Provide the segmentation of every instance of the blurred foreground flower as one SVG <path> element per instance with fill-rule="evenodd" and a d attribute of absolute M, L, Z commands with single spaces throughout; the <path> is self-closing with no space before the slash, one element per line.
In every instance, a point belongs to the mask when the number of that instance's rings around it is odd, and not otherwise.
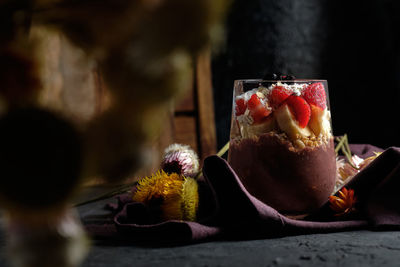
<path fill-rule="evenodd" d="M 176 144 L 172 144 L 166 148 L 164 154 L 163 159 L 161 164 L 161 168 L 168 173 L 175 173 L 180 174 L 186 176 L 194 177 L 199 171 L 199 160 L 197 155 L 195 151 L 191 149 L 188 145 Z"/>
<path fill-rule="evenodd" d="M 172 220 L 180 220 L 195 221 L 199 202 L 198 185 L 195 179 L 190 177 L 187 177 L 174 173 L 169 174 L 162 170 L 161 170 L 151 176 L 143 178 L 139 181 L 133 196 L 133 201 L 143 203 L 152 211 L 153 211 L 159 214 L 155 214 L 161 221 Z"/>
<path fill-rule="evenodd" d="M 7 237 L 6 249 L 8 253 L 8 257 L 13 266 L 20 267 L 32 267 L 36 266 L 47 267 L 79 267 L 89 251 L 90 245 L 89 239 L 80 221 L 78 213 L 75 209 L 67 209 L 57 216 L 52 217 L 39 215 L 30 218 L 24 217 L 14 217 L 6 213 L 5 220 L 6 239 Z"/>
<path fill-rule="evenodd" d="M 335 216 L 342 216 L 351 213 L 351 212 L 355 211 L 354 205 L 356 201 L 356 197 L 354 195 L 354 191 L 353 189 L 349 189 L 349 190 L 344 187 L 337 194 L 337 196 L 331 196 L 329 197 L 330 207 L 332 210 L 336 212 Z"/>

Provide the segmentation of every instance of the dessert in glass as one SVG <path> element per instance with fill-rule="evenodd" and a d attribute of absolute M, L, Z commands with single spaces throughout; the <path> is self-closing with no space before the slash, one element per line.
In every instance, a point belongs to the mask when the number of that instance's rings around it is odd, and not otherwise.
<path fill-rule="evenodd" d="M 283 213 L 292 215 L 309 213 L 316 210 L 324 204 L 333 192 L 336 178 L 336 159 L 332 131 L 327 86 L 327 80 L 236 80 L 234 86 L 234 91 L 229 154 L 228 159 L 231 166 L 238 175 L 246 189 L 256 198 Z"/>

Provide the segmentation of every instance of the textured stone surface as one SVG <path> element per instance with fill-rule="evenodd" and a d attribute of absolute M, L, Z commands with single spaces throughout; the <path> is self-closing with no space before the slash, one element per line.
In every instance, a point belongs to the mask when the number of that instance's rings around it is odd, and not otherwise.
<path fill-rule="evenodd" d="M 127 244 L 113 245 L 100 242 L 94 242 L 88 257 L 82 266 L 85 267 L 154 266 L 223 266 L 360 266 L 397 266 L 400 261 L 400 232 L 351 231 L 338 233 L 295 236 L 263 240 L 219 241 L 171 247 L 156 247 Z M 100 215 L 107 214 L 100 208 L 110 201 L 106 200 L 82 206 L 79 209 L 80 215 L 87 220 L 93 219 Z M 0 233 L 0 267 L 7 267 L 4 248 L 4 232 Z"/>
<path fill-rule="evenodd" d="M 323 235 L 314 235 L 290 237 L 268 240 L 215 242 L 168 248 L 148 248 L 129 246 L 118 247 L 108 246 L 95 246 L 83 266 L 155 266 L 159 265 L 166 266 L 397 266 L 400 259 L 400 232 L 378 232 L 358 231 Z"/>

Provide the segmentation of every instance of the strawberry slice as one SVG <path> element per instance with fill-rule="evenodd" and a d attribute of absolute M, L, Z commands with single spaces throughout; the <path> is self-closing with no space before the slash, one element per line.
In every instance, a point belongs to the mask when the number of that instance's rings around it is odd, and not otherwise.
<path fill-rule="evenodd" d="M 275 86 L 271 91 L 269 97 L 270 105 L 275 109 L 279 107 L 292 93 L 291 91 L 282 86 Z"/>
<path fill-rule="evenodd" d="M 254 123 L 258 123 L 262 122 L 270 115 L 271 111 L 267 107 L 262 104 L 260 100 L 256 94 L 253 94 L 249 100 L 248 101 L 247 105 L 250 111 L 250 114 L 254 121 Z"/>
<path fill-rule="evenodd" d="M 249 109 L 252 110 L 256 109 L 259 105 L 262 105 L 260 100 L 256 94 L 253 94 L 248 101 L 248 103 L 247 104 Z"/>
<path fill-rule="evenodd" d="M 254 121 L 254 123 L 258 123 L 263 122 L 270 114 L 272 112 L 265 107 L 261 106 L 256 109 L 251 111 L 250 110 L 250 115 L 251 115 Z"/>
<path fill-rule="evenodd" d="M 303 98 L 310 104 L 312 104 L 321 108 L 324 109 L 326 108 L 326 96 L 323 84 L 318 82 L 319 83 L 315 83 L 308 85 L 302 93 Z"/>
<path fill-rule="evenodd" d="M 310 106 L 305 99 L 299 96 L 293 95 L 291 95 L 291 96 L 287 98 L 286 102 L 288 105 L 290 110 L 293 114 L 298 123 L 301 128 L 305 128 L 310 120 L 311 110 Z"/>
<path fill-rule="evenodd" d="M 236 104 L 235 108 L 236 116 L 240 116 L 240 115 L 244 114 L 245 111 L 247 107 L 244 99 L 242 98 L 240 98 L 236 100 Z"/>

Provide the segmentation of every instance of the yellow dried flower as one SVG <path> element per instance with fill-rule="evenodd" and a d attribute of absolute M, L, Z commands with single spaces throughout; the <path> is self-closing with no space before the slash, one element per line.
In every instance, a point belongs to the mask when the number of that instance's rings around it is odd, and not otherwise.
<path fill-rule="evenodd" d="M 198 189 L 198 185 L 195 179 L 173 173 L 169 174 L 161 170 L 149 177 L 146 177 L 139 181 L 135 192 L 133 196 L 133 201 L 143 203 L 151 208 L 151 210 L 156 210 L 160 212 L 159 216 L 161 220 L 180 220 L 195 221 L 199 202 Z"/>

